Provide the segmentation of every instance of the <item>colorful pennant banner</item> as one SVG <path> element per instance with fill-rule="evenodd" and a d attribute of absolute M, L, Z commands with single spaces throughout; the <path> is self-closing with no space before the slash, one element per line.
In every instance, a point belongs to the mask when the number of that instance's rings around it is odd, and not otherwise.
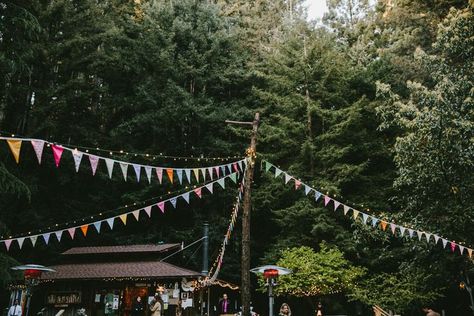
<path fill-rule="evenodd" d="M 35 246 L 39 236 L 43 239 L 46 245 L 48 245 L 51 236 L 55 236 L 58 242 L 60 242 L 65 232 L 73 240 L 75 237 L 78 229 L 85 238 L 93 226 L 98 234 L 99 232 L 100 234 L 102 225 L 105 224 L 113 231 L 115 222 L 117 219 L 124 225 L 128 224 L 129 215 L 133 215 L 133 218 L 138 221 L 141 213 L 145 213 L 148 219 L 151 217 L 151 213 L 153 209 L 158 209 L 164 213 L 168 209 L 170 204 L 173 208 L 176 208 L 178 201 L 182 199 L 188 205 L 190 201 L 190 196 L 193 192 L 198 198 L 202 198 L 202 192 L 208 191 L 210 194 L 214 194 L 214 184 L 219 183 L 229 178 L 232 182 L 237 183 L 237 178 L 238 172 L 234 172 L 221 178 L 208 183 L 205 185 L 197 188 L 155 203 L 130 211 L 107 218 L 75 226 L 63 228 L 55 231 L 50 231 L 35 235 L 21 234 L 17 237 L 0 240 L 0 243 L 4 244 L 7 251 L 9 251 L 13 242 L 18 245 L 18 249 L 22 249 L 25 239 L 30 241 L 33 247 Z M 199 189 L 199 194 L 195 191 Z M 206 190 L 201 189 L 206 188 Z"/>
<path fill-rule="evenodd" d="M 279 177 L 283 173 L 285 184 L 294 181 L 294 186 L 296 191 L 302 185 L 305 189 L 305 195 L 308 195 L 314 192 L 314 198 L 316 202 L 323 196 L 324 206 L 331 207 L 335 211 L 342 205 L 344 215 L 352 217 L 355 222 L 359 217 L 362 224 L 369 225 L 375 228 L 379 228 L 383 231 L 387 231 L 388 227 L 394 236 L 404 237 L 407 231 L 410 239 L 416 236 L 419 241 L 424 239 L 429 243 L 438 244 L 439 240 L 441 240 L 442 247 L 445 249 L 448 244 L 450 249 L 453 254 L 457 249 L 462 256 L 465 251 L 472 260 L 472 249 L 455 242 L 447 240 L 436 234 L 409 228 L 394 223 L 390 221 L 386 221 L 369 214 L 362 212 L 340 202 L 329 196 L 324 194 L 312 187 L 302 182 L 298 179 L 287 173 L 268 161 L 263 160 L 264 168 L 265 171 L 273 174 L 275 178 Z M 352 210 L 352 214 L 348 213 Z"/>
<path fill-rule="evenodd" d="M 78 172 L 83 161 L 88 161 L 93 175 L 95 175 L 99 165 L 105 164 L 109 178 L 112 178 L 114 167 L 117 163 L 120 167 L 121 173 L 126 182 L 128 178 L 128 170 L 132 169 L 138 183 L 142 178 L 143 171 L 149 184 L 151 182 L 154 174 L 161 185 L 163 181 L 163 173 L 165 173 L 168 180 L 172 184 L 176 182 L 183 185 L 183 172 L 186 176 L 186 180 L 190 185 L 192 183 L 191 171 L 195 176 L 195 184 L 200 182 L 200 173 L 204 182 L 208 176 L 211 180 L 215 177 L 218 178 L 222 175 L 228 175 L 243 170 L 243 163 L 245 163 L 245 159 L 235 161 L 220 165 L 195 168 L 182 168 L 139 164 L 113 159 L 103 156 L 94 155 L 87 152 L 80 151 L 76 148 L 73 149 L 63 145 L 58 145 L 44 140 L 38 139 L 7 137 L 0 137 L 0 140 L 6 140 L 9 147 L 16 162 L 19 163 L 20 159 L 20 150 L 23 142 L 27 142 L 31 143 L 37 157 L 39 165 L 41 164 L 45 145 L 51 148 L 56 167 L 59 167 L 64 151 L 70 152 L 73 158 L 76 172 Z"/>

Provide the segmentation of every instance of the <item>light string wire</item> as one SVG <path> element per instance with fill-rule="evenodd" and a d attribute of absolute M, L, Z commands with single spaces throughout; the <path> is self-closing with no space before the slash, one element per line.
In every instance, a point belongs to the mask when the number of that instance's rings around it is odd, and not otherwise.
<path fill-rule="evenodd" d="M 220 184 L 224 189 L 225 187 L 222 181 L 229 178 L 236 182 L 239 172 L 235 172 L 225 176 L 217 180 L 212 181 L 207 184 L 188 191 L 182 194 L 174 196 L 173 198 L 164 199 L 158 203 L 154 203 L 146 206 L 141 207 L 137 209 L 112 216 L 108 218 L 104 218 L 97 221 L 93 221 L 69 227 L 65 227 L 39 234 L 32 235 L 30 234 L 25 234 L 19 235 L 15 237 L 0 240 L 0 242 L 5 243 L 24 238 L 29 238 L 29 239 L 41 236 L 48 234 L 55 234 L 57 231 L 62 233 L 70 229 L 74 229 L 74 231 L 78 228 L 87 226 L 87 227 L 95 225 L 97 223 L 101 224 L 110 220 L 114 220 L 123 216 L 127 216 L 136 212 L 150 208 L 150 217 L 151 215 L 151 207 L 159 207 L 164 214 L 165 203 L 167 202 L 172 203 L 173 208 L 176 208 L 175 204 L 173 204 L 173 199 L 176 204 L 178 196 L 182 198 L 189 204 L 189 197 L 192 192 L 196 193 L 200 199 L 202 194 L 201 190 L 206 187 L 213 195 L 213 185 L 216 183 Z M 7 246 L 8 251 L 9 246 Z"/>
<path fill-rule="evenodd" d="M 311 191 L 315 191 L 315 201 L 318 201 L 322 196 L 324 199 L 324 206 L 326 207 L 333 201 L 335 212 L 339 206 L 342 205 L 344 209 L 344 215 L 347 215 L 351 209 L 353 212 L 352 220 L 356 221 L 358 216 L 362 214 L 362 221 L 366 226 L 370 216 L 373 228 L 378 227 L 379 222 L 382 229 L 384 232 L 389 225 L 394 236 L 396 236 L 396 229 L 400 230 L 400 237 L 404 237 L 406 231 L 408 231 L 410 239 L 411 238 L 415 237 L 415 232 L 420 242 L 424 234 L 428 243 L 431 241 L 431 236 L 433 236 L 435 246 L 439 240 L 442 240 L 443 250 L 449 244 L 453 253 L 454 253 L 457 247 L 461 255 L 467 250 L 468 256 L 472 259 L 473 248 L 463 246 L 467 243 L 463 242 L 457 243 L 441 236 L 440 235 L 424 231 L 418 230 L 395 224 L 394 222 L 383 220 L 375 216 L 365 213 L 338 201 L 326 194 L 324 194 L 291 175 L 277 166 L 266 160 L 262 160 L 262 166 L 265 170 L 269 174 L 272 167 L 275 169 L 274 174 L 275 179 L 284 173 L 284 180 L 286 185 L 289 181 L 294 180 L 296 190 L 303 186 L 305 190 L 306 197 Z"/>
<path fill-rule="evenodd" d="M 4 131 L 0 131 L 0 135 L 2 134 L 7 136 L 0 136 L 0 140 L 1 139 L 11 139 L 29 141 L 43 141 L 47 144 L 52 145 L 59 145 L 65 147 L 70 147 L 84 149 L 88 153 L 90 150 L 98 152 L 103 152 L 109 154 L 110 156 L 115 155 L 143 157 L 155 160 L 158 158 L 178 160 L 194 160 L 199 161 L 203 160 L 207 161 L 211 160 L 218 161 L 218 160 L 222 161 L 240 158 L 243 156 L 237 155 L 220 156 L 216 157 L 206 156 L 202 154 L 196 155 L 186 156 L 182 156 L 164 155 L 163 153 L 157 154 L 132 152 L 123 150 L 116 150 L 106 149 L 98 147 L 94 147 L 79 145 L 65 144 L 61 142 L 48 141 L 43 139 L 34 138 L 22 136 L 17 134 L 11 133 Z"/>
<path fill-rule="evenodd" d="M 180 172 L 181 177 L 184 170 L 187 178 L 191 182 L 191 176 L 190 172 L 193 170 L 200 170 L 205 176 L 206 168 L 210 174 L 217 168 L 222 169 L 230 165 L 237 164 L 241 165 L 244 160 L 243 158 L 226 164 L 200 167 L 192 167 L 188 168 L 184 167 L 160 166 L 135 163 L 127 161 L 119 160 L 91 154 L 87 152 L 78 151 L 77 148 L 73 148 L 66 145 L 52 143 L 41 139 L 27 138 L 6 137 L 0 136 L 0 140 L 13 141 L 18 141 L 43 142 L 43 145 L 40 150 L 42 155 L 44 148 L 44 144 L 53 149 L 60 149 L 70 151 L 74 159 L 80 155 L 79 162 L 75 162 L 77 170 L 78 171 L 79 166 L 82 161 L 82 156 L 86 154 L 89 158 L 94 157 L 96 160 L 95 168 L 97 168 L 100 160 L 104 160 L 107 166 L 107 169 L 109 169 L 108 161 L 112 162 L 111 170 L 116 162 L 117 164 L 125 166 L 127 170 L 130 165 L 134 168 L 137 175 L 137 180 L 141 179 L 140 178 L 141 169 L 149 170 L 147 176 L 151 184 L 151 169 L 155 168 L 157 170 L 172 170 L 173 172 Z M 61 155 L 58 159 L 57 163 L 57 167 L 59 166 L 59 162 L 62 157 L 62 152 Z M 112 171 L 108 171 L 110 172 L 109 176 L 111 177 Z M 93 175 L 95 175 L 95 171 L 93 168 Z M 123 170 L 124 176 L 124 180 L 126 174 Z M 159 179 L 161 184 L 161 179 Z"/>
<path fill-rule="evenodd" d="M 80 222 L 85 222 L 86 220 L 93 219 L 99 217 L 103 217 L 108 214 L 112 214 L 120 210 L 126 209 L 140 205 L 142 205 L 148 202 L 156 200 L 161 200 L 170 196 L 179 195 L 189 189 L 190 187 L 186 186 L 186 187 L 170 192 L 170 191 L 161 195 L 137 202 L 134 202 L 130 204 L 126 204 L 112 209 L 108 209 L 103 211 L 66 222 L 61 224 L 57 224 L 51 225 L 46 228 L 41 229 L 37 229 L 27 233 L 33 236 L 36 234 L 39 235 L 44 231 L 51 230 L 54 226 L 56 231 L 62 227 L 67 226 L 72 223 L 73 224 Z M 205 187 L 207 185 L 212 182 L 219 181 L 230 175 L 226 175 L 219 178 L 215 180 L 210 180 L 201 184 Z M 9 235 L 7 239 L 13 239 L 18 238 L 24 236 L 18 236 L 18 234 L 13 235 Z M 6 237 L 4 233 L 3 235 L 0 235 L 0 242 Z M 192 185 L 191 188 L 195 189 L 199 186 L 195 185 Z"/>

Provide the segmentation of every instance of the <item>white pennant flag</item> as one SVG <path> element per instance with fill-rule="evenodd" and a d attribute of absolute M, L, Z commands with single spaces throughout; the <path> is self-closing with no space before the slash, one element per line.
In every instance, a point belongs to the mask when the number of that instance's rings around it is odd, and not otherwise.
<path fill-rule="evenodd" d="M 213 185 L 214 183 L 212 182 L 208 184 L 204 187 L 206 187 L 212 195 L 213 192 Z"/>
<path fill-rule="evenodd" d="M 305 185 L 305 195 L 308 195 L 312 189 L 307 185 Z"/>
<path fill-rule="evenodd" d="M 124 163 L 120 162 L 119 164 L 122 171 L 123 176 L 125 181 L 127 181 L 128 164 L 126 163 Z"/>
<path fill-rule="evenodd" d="M 151 179 L 152 167 L 148 166 L 146 166 L 144 167 L 147 178 L 149 182 L 150 183 L 151 183 Z"/>
<path fill-rule="evenodd" d="M 366 224 L 367 221 L 369 216 L 368 214 L 362 213 L 363 223 L 364 224 Z"/>
<path fill-rule="evenodd" d="M 92 171 L 92 174 L 95 175 L 99 161 L 99 157 L 94 155 L 89 155 L 89 159 Z"/>
<path fill-rule="evenodd" d="M 46 233 L 42 235 L 42 236 L 44 240 L 46 245 L 48 245 L 50 237 L 50 233 Z"/>
<path fill-rule="evenodd" d="M 410 229 L 408 229 L 409 234 L 410 238 L 413 238 L 414 234 L 414 230 Z"/>
<path fill-rule="evenodd" d="M 114 223 L 114 218 L 108 218 L 106 221 L 108 224 L 111 230 L 113 229 Z"/>
<path fill-rule="evenodd" d="M 19 247 L 19 249 L 21 249 L 25 239 L 25 237 L 20 237 L 22 238 L 18 238 L 17 240 Z"/>
<path fill-rule="evenodd" d="M 136 175 L 137 181 L 138 182 L 140 181 L 141 165 L 136 164 L 132 164 L 133 167 Z"/>
<path fill-rule="evenodd" d="M 73 158 L 74 158 L 75 168 L 76 172 L 78 172 L 79 168 L 83 155 L 84 154 L 76 149 L 75 148 L 72 152 Z"/>
<path fill-rule="evenodd" d="M 242 164 L 242 160 L 241 160 L 239 161 L 238 162 L 238 163 L 240 170 L 243 170 Z"/>
<path fill-rule="evenodd" d="M 291 179 L 292 178 L 289 174 L 285 173 L 285 184 L 287 184 Z"/>
<path fill-rule="evenodd" d="M 343 205 L 343 209 L 344 215 L 348 215 L 347 214 L 349 211 L 350 209 L 351 208 L 346 205 Z"/>
<path fill-rule="evenodd" d="M 400 231 L 401 235 L 402 238 L 406 230 L 406 228 L 402 226 L 399 226 Z"/>
<path fill-rule="evenodd" d="M 45 142 L 41 140 L 32 140 L 31 143 L 36 154 L 39 164 L 41 164 L 42 155 L 43 151 L 44 145 Z"/>
<path fill-rule="evenodd" d="M 188 183 L 191 183 L 191 169 L 184 169 L 184 170 Z"/>
<path fill-rule="evenodd" d="M 448 241 L 447 240 L 443 238 L 442 240 L 443 248 L 445 248 L 447 244 Z"/>
<path fill-rule="evenodd" d="M 35 247 L 37 240 L 38 236 L 37 235 L 35 236 L 31 236 L 30 239 L 31 242 L 33 247 Z"/>
<path fill-rule="evenodd" d="M 439 236 L 435 234 L 434 236 L 435 244 L 437 244 L 440 238 Z"/>
<path fill-rule="evenodd" d="M 460 250 L 460 254 L 462 255 L 464 251 L 465 247 L 460 245 L 458 245 Z"/>
<path fill-rule="evenodd" d="M 107 168 L 109 176 L 109 178 L 112 178 L 113 169 L 114 167 L 114 163 L 115 161 L 111 159 L 105 158 L 105 161 Z"/>
<path fill-rule="evenodd" d="M 206 181 L 206 169 L 205 168 L 201 168 L 200 170 L 203 176 L 203 178 L 204 180 L 202 181 Z"/>
<path fill-rule="evenodd" d="M 420 242 L 423 234 L 423 232 L 419 231 L 418 231 L 416 232 L 419 240 Z"/>
<path fill-rule="evenodd" d="M 425 233 L 425 236 L 428 243 L 430 242 L 430 240 L 431 234 L 427 233 Z"/>
<path fill-rule="evenodd" d="M 61 239 L 63 231 L 56 231 L 55 234 L 58 241 L 59 243 L 61 240 Z"/>
<path fill-rule="evenodd" d="M 279 176 L 282 172 L 282 170 L 276 167 L 275 168 L 275 178 Z"/>

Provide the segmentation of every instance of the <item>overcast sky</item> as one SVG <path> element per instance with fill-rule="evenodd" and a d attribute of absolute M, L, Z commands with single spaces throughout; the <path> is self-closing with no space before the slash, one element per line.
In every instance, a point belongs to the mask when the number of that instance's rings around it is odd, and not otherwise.
<path fill-rule="evenodd" d="M 306 0 L 306 4 L 308 8 L 308 18 L 311 20 L 317 18 L 321 18 L 323 15 L 327 10 L 326 4 L 326 0 Z"/>

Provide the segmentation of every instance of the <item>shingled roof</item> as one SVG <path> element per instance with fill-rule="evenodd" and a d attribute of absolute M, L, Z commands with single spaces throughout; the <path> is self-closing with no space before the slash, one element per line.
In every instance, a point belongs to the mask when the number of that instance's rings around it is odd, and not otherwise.
<path fill-rule="evenodd" d="M 57 272 L 52 272 L 44 273 L 41 277 L 42 280 L 91 280 L 96 279 L 119 278 L 164 278 L 197 277 L 201 275 L 197 272 L 193 271 L 176 266 L 168 263 L 157 261 L 136 261 L 132 262 L 112 262 L 90 263 L 80 263 L 62 264 L 49 267 Z"/>
<path fill-rule="evenodd" d="M 169 243 L 167 244 L 146 244 L 130 245 L 108 246 L 86 247 L 75 247 L 68 250 L 62 253 L 64 255 L 79 255 L 102 254 L 106 254 L 133 253 L 151 253 L 155 252 L 157 253 L 169 251 L 169 250 L 180 247 L 181 244 L 177 243 Z"/>

